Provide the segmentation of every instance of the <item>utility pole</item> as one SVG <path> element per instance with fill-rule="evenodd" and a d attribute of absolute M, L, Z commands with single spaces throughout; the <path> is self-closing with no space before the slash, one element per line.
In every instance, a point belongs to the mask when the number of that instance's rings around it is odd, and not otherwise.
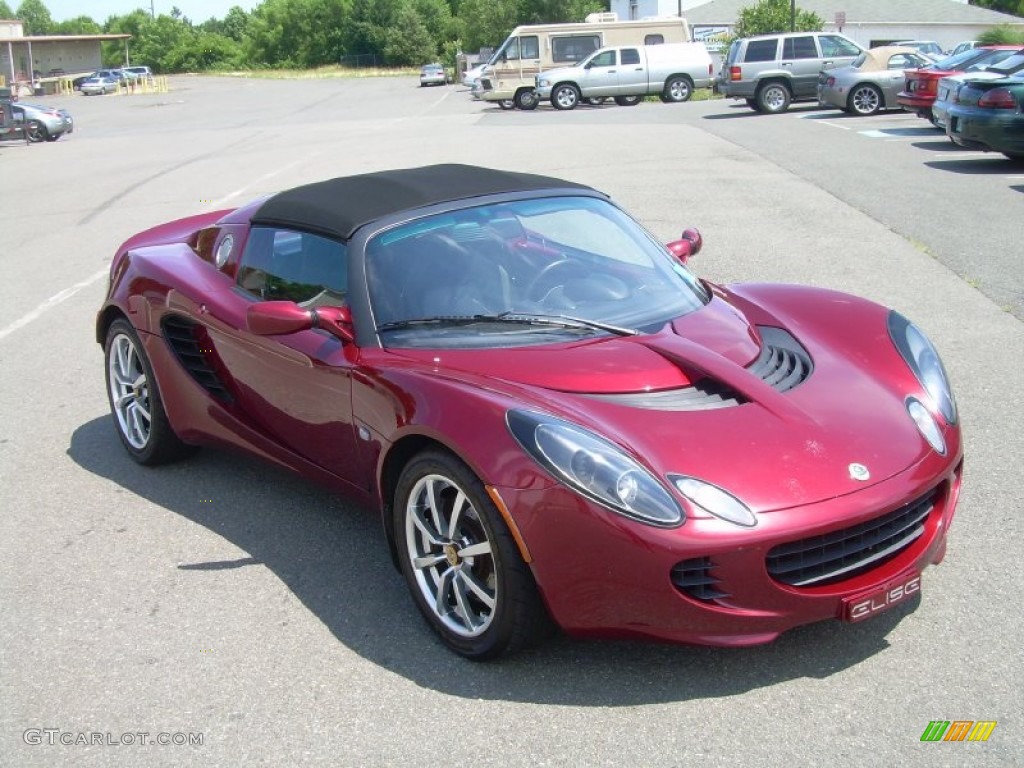
<path fill-rule="evenodd" d="M 795 32 L 796 6 L 796 0 L 791 0 L 791 15 L 790 22 L 791 32 Z"/>
<path fill-rule="evenodd" d="M 155 0 L 151 0 L 151 17 L 155 19 Z"/>

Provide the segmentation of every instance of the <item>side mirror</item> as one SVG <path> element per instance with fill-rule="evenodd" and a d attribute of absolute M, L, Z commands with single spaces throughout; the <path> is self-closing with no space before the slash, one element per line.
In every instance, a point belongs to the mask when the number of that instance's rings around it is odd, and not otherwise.
<path fill-rule="evenodd" d="M 678 260 L 685 264 L 689 258 L 699 253 L 702 248 L 703 242 L 702 236 L 697 229 L 685 229 L 681 235 L 681 239 L 668 243 L 667 248 Z"/>
<path fill-rule="evenodd" d="M 351 313 L 348 307 L 322 307 L 314 309 L 305 309 L 290 301 L 266 301 L 250 306 L 247 312 L 247 327 L 250 332 L 261 336 L 286 335 L 312 329 L 320 328 L 346 343 L 354 341 Z"/>

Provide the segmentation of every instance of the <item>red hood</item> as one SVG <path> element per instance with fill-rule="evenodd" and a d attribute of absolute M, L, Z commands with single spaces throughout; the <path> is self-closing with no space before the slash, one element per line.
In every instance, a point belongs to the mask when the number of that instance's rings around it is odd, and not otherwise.
<path fill-rule="evenodd" d="M 761 336 L 729 302 L 717 300 L 656 333 L 637 337 L 607 337 L 583 343 L 496 350 L 401 350 L 400 355 L 429 364 L 432 376 L 453 377 L 492 391 L 504 391 L 524 407 L 550 412 L 586 426 L 627 448 L 662 477 L 669 473 L 687 474 L 711 482 L 737 495 L 756 511 L 780 509 L 839 496 L 877 483 L 920 462 L 931 452 L 906 413 L 903 397 L 914 389 L 878 372 L 906 371 L 895 350 L 875 349 L 881 363 L 875 367 L 813 339 L 800 339 L 815 364 L 809 379 L 788 392 L 780 392 L 749 370 L 761 351 Z M 624 396 L 684 388 L 706 377 L 736 394 L 733 404 L 706 410 L 683 407 L 649 407 Z M 850 465 L 854 463 L 865 465 L 870 473 L 868 481 L 852 479 Z M 860 319 L 884 325 L 885 313 L 880 307 L 874 316 Z"/>

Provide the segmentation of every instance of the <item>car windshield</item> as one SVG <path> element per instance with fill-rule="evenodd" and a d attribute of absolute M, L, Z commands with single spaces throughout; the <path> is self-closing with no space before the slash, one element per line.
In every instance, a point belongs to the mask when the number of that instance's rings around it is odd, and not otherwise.
<path fill-rule="evenodd" d="M 934 68 L 938 70 L 956 71 L 972 64 L 976 61 L 984 60 L 993 54 L 993 50 L 981 49 L 969 49 L 957 54 L 941 59 L 936 63 Z"/>
<path fill-rule="evenodd" d="M 1015 53 L 1002 61 L 997 65 L 988 67 L 987 71 L 995 73 L 1008 75 L 1018 73 L 1024 66 L 1024 53 Z"/>
<path fill-rule="evenodd" d="M 525 346 L 611 334 L 624 335 L 656 330 L 672 319 L 701 308 L 710 298 L 702 284 L 642 227 L 608 201 L 590 197 L 553 197 L 479 206 L 416 219 L 373 236 L 366 248 L 366 275 L 374 321 L 383 344 L 388 347 L 473 348 Z"/>

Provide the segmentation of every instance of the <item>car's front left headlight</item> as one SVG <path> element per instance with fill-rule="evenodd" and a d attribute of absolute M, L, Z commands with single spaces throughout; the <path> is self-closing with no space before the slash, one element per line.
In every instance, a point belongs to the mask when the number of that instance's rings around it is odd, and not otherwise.
<path fill-rule="evenodd" d="M 580 426 L 545 414 L 521 410 L 509 410 L 505 416 L 509 430 L 525 451 L 561 481 L 584 496 L 624 516 L 658 527 L 676 527 L 684 522 L 683 510 L 660 481 L 644 467 L 609 441 Z"/>
<path fill-rule="evenodd" d="M 935 347 L 921 330 L 898 312 L 890 311 L 887 322 L 890 336 L 894 344 L 949 426 L 957 423 L 957 410 L 947 374 Z"/>

